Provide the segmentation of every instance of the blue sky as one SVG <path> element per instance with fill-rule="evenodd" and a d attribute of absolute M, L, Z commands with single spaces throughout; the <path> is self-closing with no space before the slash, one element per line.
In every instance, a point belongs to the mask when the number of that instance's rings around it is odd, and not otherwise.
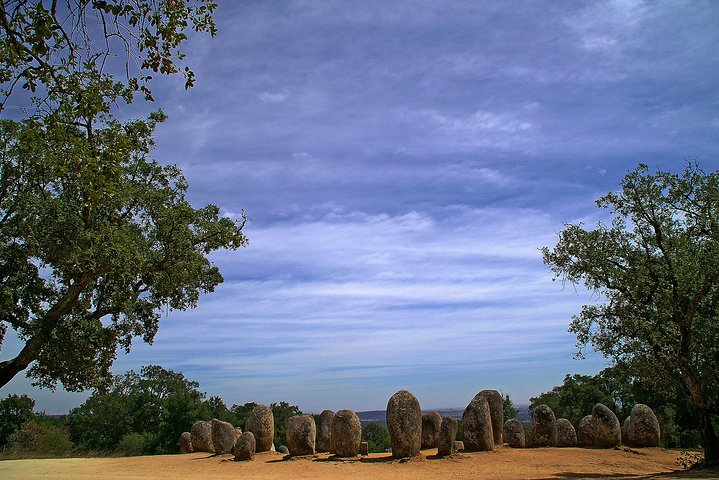
<path fill-rule="evenodd" d="M 593 224 L 604 215 L 592 201 L 613 188 L 639 162 L 678 172 L 687 158 L 696 157 L 707 171 L 719 167 L 719 6 L 715 1 L 338 2 L 326 1 L 222 2 L 217 14 L 219 33 L 216 39 L 192 38 L 186 51 L 197 76 L 197 86 L 185 93 L 181 79 L 161 79 L 154 84 L 156 107 L 139 102 L 118 113 L 131 117 L 161 106 L 171 118 L 157 132 L 156 159 L 181 166 L 190 182 L 190 197 L 197 206 L 212 202 L 233 218 L 244 209 L 252 220 L 246 228 L 250 247 L 212 255 L 226 281 L 193 311 L 168 313 L 151 347 L 137 340 L 130 355 L 119 354 L 114 372 L 160 363 L 200 382 L 202 390 L 232 403 L 288 401 L 315 413 L 325 408 L 382 409 L 394 391 L 409 388 L 426 408 L 464 406 L 479 389 L 498 388 L 519 403 L 560 383 L 566 373 L 597 373 L 607 362 L 596 354 L 574 361 L 575 338 L 565 330 L 581 304 L 598 300 L 552 279 L 537 249 L 553 245 L 564 222 Z M 86 397 L 31 389 L 26 378 L 17 378 L 1 393 L 28 392 L 49 413 L 63 413 Z M 6 359 L 20 347 L 9 337 L 0 356 Z"/>

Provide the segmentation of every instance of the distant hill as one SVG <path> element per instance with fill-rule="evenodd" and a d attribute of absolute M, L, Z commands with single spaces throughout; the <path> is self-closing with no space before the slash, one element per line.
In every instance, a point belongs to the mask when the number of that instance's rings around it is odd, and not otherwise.
<path fill-rule="evenodd" d="M 368 411 L 356 412 L 362 424 L 375 423 L 386 424 L 386 410 L 374 410 Z M 461 420 L 464 409 L 462 408 L 448 408 L 446 409 L 427 410 L 426 412 L 432 411 L 436 411 L 442 415 Z M 517 419 L 522 422 L 526 422 L 530 421 L 529 410 L 529 405 L 514 405 L 518 412 Z"/>

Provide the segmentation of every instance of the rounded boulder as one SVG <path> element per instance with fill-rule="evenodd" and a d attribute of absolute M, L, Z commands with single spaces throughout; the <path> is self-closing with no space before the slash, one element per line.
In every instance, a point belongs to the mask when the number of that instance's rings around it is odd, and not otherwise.
<path fill-rule="evenodd" d="M 594 428 L 592 424 L 592 415 L 587 415 L 581 419 L 579 425 L 577 434 L 578 440 L 578 445 L 586 448 L 590 448 L 595 446 L 594 432 Z"/>
<path fill-rule="evenodd" d="M 455 450 L 455 443 L 458 430 L 458 422 L 456 419 L 449 417 L 442 417 L 441 426 L 440 424 L 437 449 L 438 447 L 438 455 L 443 456 L 452 454 Z"/>
<path fill-rule="evenodd" d="M 247 420 L 245 427 L 246 431 L 253 433 L 256 444 L 256 452 L 270 451 L 274 447 L 273 443 L 274 437 L 274 418 L 271 410 L 266 405 L 257 405 L 253 410 Z"/>
<path fill-rule="evenodd" d="M 317 425 L 317 435 L 316 450 L 319 452 L 329 452 L 331 447 L 331 430 L 332 424 L 335 414 L 332 410 L 325 410 L 321 412 L 319 419 L 319 425 Z"/>
<path fill-rule="evenodd" d="M 361 441 L 361 434 L 362 432 L 361 423 L 358 416 L 352 410 L 338 410 L 334 417 L 332 423 L 330 438 L 331 447 L 330 452 L 339 457 L 353 457 L 358 455 Z"/>
<path fill-rule="evenodd" d="M 190 433 L 191 433 L 191 437 L 192 447 L 194 452 L 205 452 L 214 453 L 214 446 L 212 440 L 212 427 L 210 422 L 202 421 L 197 421 L 192 425 Z"/>
<path fill-rule="evenodd" d="M 557 434 L 556 447 L 575 447 L 577 444 L 577 437 L 575 429 L 569 420 L 561 418 L 556 421 L 557 429 Z"/>
<path fill-rule="evenodd" d="M 237 438 L 236 430 L 231 423 L 216 419 L 211 420 L 212 440 L 215 451 L 218 454 L 225 454 L 231 452 Z"/>
<path fill-rule="evenodd" d="M 594 441 L 594 446 L 601 448 L 612 448 L 621 444 L 621 426 L 619 421 L 615 414 L 606 406 L 598 402 L 592 410 L 591 419 Z"/>
<path fill-rule="evenodd" d="M 494 437 L 492 428 L 490 407 L 486 398 L 477 394 L 467 406 L 464 411 L 462 420 L 463 424 L 464 448 L 467 451 L 490 451 L 494 449 Z"/>
<path fill-rule="evenodd" d="M 549 406 L 545 405 L 541 405 L 533 410 L 532 419 L 533 443 L 535 447 L 552 447 L 556 445 L 557 439 L 557 424 L 555 414 Z"/>
<path fill-rule="evenodd" d="M 526 442 L 524 428 L 521 422 L 516 419 L 510 419 L 504 424 L 503 433 L 503 440 L 512 448 L 525 448 Z"/>
<path fill-rule="evenodd" d="M 503 442 L 504 411 L 503 404 L 503 399 L 500 393 L 496 390 L 483 390 L 477 394 L 485 398 L 486 398 L 490 408 L 490 412 L 493 432 L 494 445 L 501 445 Z"/>
<path fill-rule="evenodd" d="M 246 431 L 240 435 L 235 444 L 233 451 L 235 461 L 247 461 L 252 459 L 256 451 L 256 441 L 252 432 Z"/>
<path fill-rule="evenodd" d="M 192 453 L 193 449 L 191 441 L 191 436 L 190 432 L 183 432 L 180 437 L 178 442 L 179 450 L 179 454 Z"/>
<path fill-rule="evenodd" d="M 431 412 L 422 414 L 421 446 L 422 449 L 438 448 L 440 429 L 442 421 L 441 415 L 437 412 Z"/>
<path fill-rule="evenodd" d="M 296 415 L 288 419 L 286 423 L 286 429 L 287 447 L 290 455 L 296 456 L 307 455 L 311 455 L 315 453 L 316 425 L 313 417 L 309 415 Z"/>
<path fill-rule="evenodd" d="M 624 444 L 635 447 L 655 447 L 659 445 L 660 437 L 660 426 L 656 416 L 651 408 L 643 404 L 636 404 L 632 409 L 625 428 L 622 432 Z"/>
<path fill-rule="evenodd" d="M 390 436 L 392 447 L 392 453 L 395 458 L 413 457 L 419 455 L 421 447 L 422 421 L 422 416 L 419 402 L 414 395 L 404 389 L 395 393 L 389 400 L 387 405 L 386 416 L 387 426 Z"/>

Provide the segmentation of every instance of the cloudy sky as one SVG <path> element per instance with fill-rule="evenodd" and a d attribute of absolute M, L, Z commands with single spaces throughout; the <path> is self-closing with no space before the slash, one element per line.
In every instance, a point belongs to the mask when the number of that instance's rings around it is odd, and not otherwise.
<path fill-rule="evenodd" d="M 575 361 L 575 338 L 567 332 L 568 323 L 583 303 L 597 301 L 580 290 L 553 281 L 537 249 L 553 245 L 565 222 L 593 224 L 604 215 L 592 201 L 616 187 L 624 174 L 638 163 L 679 171 L 687 158 L 697 158 L 707 171 L 719 168 L 719 5 L 713 1 L 546 1 L 360 2 L 355 1 L 220 2 L 216 39 L 193 38 L 186 51 L 197 76 L 197 86 L 186 93 L 179 78 L 155 83 L 156 106 L 134 105 L 129 112 L 141 114 L 161 106 L 171 117 L 157 132 L 156 159 L 181 166 L 190 182 L 190 196 L 195 204 L 217 203 L 228 217 L 248 213 L 249 248 L 212 255 L 226 282 L 190 312 L 170 312 L 162 321 L 153 347 L 137 341 L 130 355 L 120 354 L 114 372 L 158 363 L 200 382 L 202 390 L 232 403 L 288 401 L 315 413 L 325 408 L 382 409 L 393 392 L 409 388 L 425 408 L 462 407 L 481 389 L 498 388 L 519 404 L 561 382 L 566 373 L 596 373 L 608 364 L 597 354 Z M 63 413 L 86 397 L 31 389 L 26 378 L 17 378 L 1 393 L 28 392 L 48 413 Z M 7 359 L 20 347 L 9 338 L 0 356 Z"/>

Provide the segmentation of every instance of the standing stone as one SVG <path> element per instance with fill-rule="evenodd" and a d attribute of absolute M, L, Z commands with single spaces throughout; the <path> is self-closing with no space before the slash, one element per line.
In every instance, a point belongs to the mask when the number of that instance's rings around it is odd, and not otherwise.
<path fill-rule="evenodd" d="M 595 447 L 594 428 L 592 422 L 592 415 L 587 415 L 580 420 L 578 431 L 578 442 L 579 446 L 587 448 Z"/>
<path fill-rule="evenodd" d="M 179 439 L 179 454 L 192 453 L 193 449 L 191 441 L 191 436 L 190 432 L 183 432 Z"/>
<path fill-rule="evenodd" d="M 494 449 L 494 437 L 492 428 L 490 407 L 485 397 L 477 394 L 468 405 L 464 411 L 462 420 L 463 424 L 464 446 L 466 451 L 490 451 Z"/>
<path fill-rule="evenodd" d="M 235 429 L 232 424 L 214 418 L 211 423 L 212 436 L 212 440 L 215 451 L 218 454 L 225 454 L 231 452 L 237 438 Z"/>
<path fill-rule="evenodd" d="M 577 436 L 574 428 L 570 421 L 563 418 L 561 418 L 556 421 L 557 427 L 557 436 L 556 447 L 575 447 L 577 444 Z"/>
<path fill-rule="evenodd" d="M 598 402 L 592 410 L 591 421 L 593 428 L 595 446 L 601 448 L 612 448 L 621 444 L 621 426 L 619 421 L 615 414 L 607 407 Z"/>
<path fill-rule="evenodd" d="M 494 445 L 501 445 L 503 441 L 504 410 L 503 405 L 503 399 L 500 393 L 495 390 L 484 390 L 477 394 L 487 399 L 490 408 L 490 412 L 493 432 Z"/>
<path fill-rule="evenodd" d="M 288 448 L 284 445 L 280 445 L 277 449 L 277 453 L 284 454 L 282 455 L 287 455 L 290 453 Z"/>
<path fill-rule="evenodd" d="M 246 422 L 245 430 L 253 433 L 256 443 L 256 452 L 270 451 L 274 447 L 273 443 L 274 437 L 274 420 L 272 412 L 266 405 L 257 405 L 251 413 Z"/>
<path fill-rule="evenodd" d="M 207 452 L 214 453 L 214 448 L 212 440 L 212 428 L 210 422 L 202 421 L 197 421 L 192 426 L 190 431 L 193 450 L 195 452 Z"/>
<path fill-rule="evenodd" d="M 509 419 L 504 425 L 504 430 L 503 432 L 504 440 L 511 448 L 525 448 L 526 444 L 524 428 L 521 422 L 516 419 Z"/>
<path fill-rule="evenodd" d="M 533 410 L 532 420 L 533 434 L 533 442 L 535 447 L 552 447 L 556 445 L 557 439 L 557 424 L 555 414 L 548 405 L 541 405 Z"/>
<path fill-rule="evenodd" d="M 369 455 L 369 447 L 368 442 L 362 441 L 360 445 L 360 452 L 359 450 L 360 455 L 367 456 Z"/>
<path fill-rule="evenodd" d="M 630 446 L 639 447 L 658 447 L 660 439 L 660 426 L 657 418 L 651 408 L 643 404 L 636 404 L 632 409 L 626 428 L 622 433 L 625 444 Z"/>
<path fill-rule="evenodd" d="M 423 413 L 422 416 L 421 449 L 437 448 L 442 420 L 441 415 L 437 412 Z"/>
<path fill-rule="evenodd" d="M 419 455 L 421 447 L 422 421 L 422 416 L 419 402 L 414 395 L 404 389 L 395 393 L 389 400 L 387 406 L 386 417 L 387 425 L 391 440 L 393 457 L 398 458 L 411 457 Z"/>
<path fill-rule="evenodd" d="M 233 449 L 234 459 L 236 461 L 247 461 L 252 459 L 256 451 L 256 443 L 255 438 L 252 432 L 246 431 L 240 435 Z"/>
<path fill-rule="evenodd" d="M 331 444 L 330 440 L 331 436 L 331 428 L 335 413 L 330 410 L 324 410 L 320 415 L 319 420 L 319 424 L 317 427 L 317 452 L 326 452 L 330 451 Z"/>
<path fill-rule="evenodd" d="M 438 444 L 438 455 L 443 456 L 452 454 L 455 450 L 455 442 L 458 429 L 458 422 L 456 419 L 449 417 L 442 417 L 442 420 L 439 431 Z"/>
<path fill-rule="evenodd" d="M 361 423 L 358 416 L 352 410 L 338 410 L 335 415 L 332 422 L 330 438 L 331 446 L 330 451 L 339 457 L 353 457 L 358 455 L 361 441 Z"/>
<path fill-rule="evenodd" d="M 296 415 L 289 418 L 286 423 L 286 431 L 287 445 L 290 455 L 297 456 L 315 454 L 316 425 L 313 417 L 309 415 Z"/>

